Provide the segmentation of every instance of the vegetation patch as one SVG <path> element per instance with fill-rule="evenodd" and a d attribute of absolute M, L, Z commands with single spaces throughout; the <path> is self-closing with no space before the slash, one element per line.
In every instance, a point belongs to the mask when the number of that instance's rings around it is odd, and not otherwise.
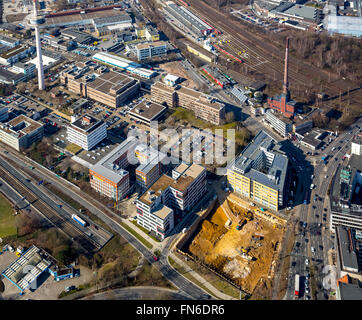
<path fill-rule="evenodd" d="M 0 238 L 4 238 L 8 236 L 16 235 L 17 231 L 15 224 L 15 216 L 13 215 L 13 211 L 14 211 L 9 201 L 1 194 L 0 195 Z"/>

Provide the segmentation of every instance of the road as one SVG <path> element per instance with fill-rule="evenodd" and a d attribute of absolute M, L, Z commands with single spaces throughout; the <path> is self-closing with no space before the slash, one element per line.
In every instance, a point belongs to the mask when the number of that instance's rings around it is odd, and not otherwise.
<path fill-rule="evenodd" d="M 61 180 L 48 174 L 46 171 L 39 166 L 35 165 L 34 173 L 44 176 L 47 180 L 60 189 L 66 194 L 71 197 L 80 204 L 87 208 L 91 213 L 95 215 L 108 225 L 112 230 L 120 235 L 124 238 L 136 249 L 153 265 L 160 271 L 165 278 L 171 282 L 186 295 L 193 299 L 199 300 L 206 299 L 210 299 L 211 297 L 198 287 L 182 276 L 168 264 L 167 256 L 163 256 L 156 263 L 153 259 L 154 253 L 149 250 L 127 231 L 114 219 L 109 216 L 99 209 L 89 201 L 87 195 L 84 194 L 76 189 L 64 185 Z M 14 152 L 11 154 L 25 162 L 27 160 L 21 155 Z M 180 228 L 186 225 L 190 222 L 187 218 L 179 227 Z M 29 184 L 23 176 L 23 178 L 19 177 L 25 184 Z M 39 197 L 44 197 L 44 200 L 47 201 L 46 196 L 39 193 Z M 5 161 L 1 159 L 0 164 L 3 165 Z M 13 173 L 14 169 L 8 167 L 8 169 Z M 189 218 L 193 218 L 197 215 L 190 215 Z M 166 248 L 163 252 L 164 253 L 168 252 Z M 168 243 L 170 246 L 172 238 Z M 18 177 L 21 173 L 17 173 Z M 201 206 L 203 202 L 198 204 Z"/>
<path fill-rule="evenodd" d="M 328 265 L 328 252 L 333 246 L 333 239 L 328 226 L 329 199 L 327 194 L 329 185 L 332 178 L 337 169 L 341 165 L 346 164 L 347 160 L 343 162 L 342 158 L 346 152 L 350 150 L 350 141 L 354 135 L 359 129 L 353 126 L 352 134 L 345 132 L 341 134 L 335 139 L 329 145 L 321 154 L 327 154 L 331 155 L 326 166 L 320 159 L 321 155 L 319 155 L 315 165 L 306 167 L 299 176 L 302 179 L 299 184 L 303 189 L 298 191 L 299 197 L 298 201 L 304 198 L 305 192 L 308 193 L 309 204 L 300 204 L 296 209 L 294 220 L 308 223 L 305 229 L 299 224 L 298 231 L 290 261 L 291 265 L 289 271 L 288 280 L 288 288 L 285 298 L 289 300 L 294 299 L 294 280 L 297 273 L 301 276 L 301 296 L 305 299 L 307 295 L 313 297 L 312 291 L 310 294 L 305 294 L 304 286 L 305 276 L 311 272 L 306 270 L 313 265 L 314 273 L 308 282 L 310 289 L 313 282 L 316 288 L 315 296 L 317 300 L 321 300 L 328 299 L 328 292 L 323 289 L 322 283 L 324 275 L 322 272 L 323 266 Z M 316 187 L 311 191 L 309 187 L 312 182 Z M 340 150 L 336 149 L 334 153 L 330 150 L 334 147 L 338 148 L 340 146 Z M 309 265 L 306 266 L 305 258 L 309 258 Z M 312 246 L 316 252 L 311 251 Z M 360 118 L 358 125 L 362 122 Z M 314 177 L 311 179 L 312 173 Z"/>

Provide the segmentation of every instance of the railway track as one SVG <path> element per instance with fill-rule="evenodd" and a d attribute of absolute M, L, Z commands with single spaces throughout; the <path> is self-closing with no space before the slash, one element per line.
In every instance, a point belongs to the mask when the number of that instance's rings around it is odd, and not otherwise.
<path fill-rule="evenodd" d="M 0 177 L 11 186 L 24 196 L 31 205 L 44 215 L 51 224 L 60 229 L 68 236 L 74 241 L 78 243 L 84 250 L 88 252 L 92 252 L 99 249 L 100 247 L 98 243 L 88 237 L 79 229 L 41 199 L 36 196 L 33 191 L 32 191 L 25 186 L 15 177 L 0 167 Z"/>
<path fill-rule="evenodd" d="M 189 0 L 190 5 L 189 9 L 202 18 L 210 22 L 216 28 L 221 31 L 234 42 L 237 46 L 236 50 L 241 51 L 244 49 L 249 51 L 249 59 L 243 59 L 246 63 L 250 67 L 274 80 L 282 80 L 284 69 L 284 50 L 281 49 L 247 30 L 247 27 L 240 27 L 240 24 L 227 18 L 224 14 L 212 8 L 202 1 L 198 0 Z M 296 84 L 305 88 L 319 87 L 319 84 L 313 82 L 313 78 L 324 82 L 322 86 L 324 92 L 331 96 L 342 94 L 350 90 L 356 89 L 350 96 L 351 102 L 360 103 L 362 96 L 362 91 L 357 89 L 355 84 L 349 81 L 344 81 L 338 80 L 330 82 L 328 73 L 301 61 L 290 55 L 289 60 L 289 76 L 291 85 Z M 260 63 L 260 59 L 255 57 L 263 59 L 265 63 Z"/>

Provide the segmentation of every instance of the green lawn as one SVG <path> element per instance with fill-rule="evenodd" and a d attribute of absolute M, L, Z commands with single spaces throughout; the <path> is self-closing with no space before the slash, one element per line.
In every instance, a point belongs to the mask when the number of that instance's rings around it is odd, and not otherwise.
<path fill-rule="evenodd" d="M 0 237 L 3 238 L 7 236 L 16 235 L 17 231 L 15 225 L 15 216 L 13 216 L 13 210 L 11 205 L 0 193 Z"/>

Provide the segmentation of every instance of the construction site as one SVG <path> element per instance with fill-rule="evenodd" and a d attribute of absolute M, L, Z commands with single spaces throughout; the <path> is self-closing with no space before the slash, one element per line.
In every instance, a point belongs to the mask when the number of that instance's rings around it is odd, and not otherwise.
<path fill-rule="evenodd" d="M 244 291 L 252 295 L 258 284 L 274 277 L 274 268 L 280 249 L 280 242 L 285 231 L 285 222 L 276 216 L 241 199 L 233 194 L 229 194 L 225 199 L 220 198 L 208 216 L 201 220 L 195 231 L 190 234 L 190 238 L 184 243 L 183 251 L 205 264 L 218 273 L 228 279 Z"/>

